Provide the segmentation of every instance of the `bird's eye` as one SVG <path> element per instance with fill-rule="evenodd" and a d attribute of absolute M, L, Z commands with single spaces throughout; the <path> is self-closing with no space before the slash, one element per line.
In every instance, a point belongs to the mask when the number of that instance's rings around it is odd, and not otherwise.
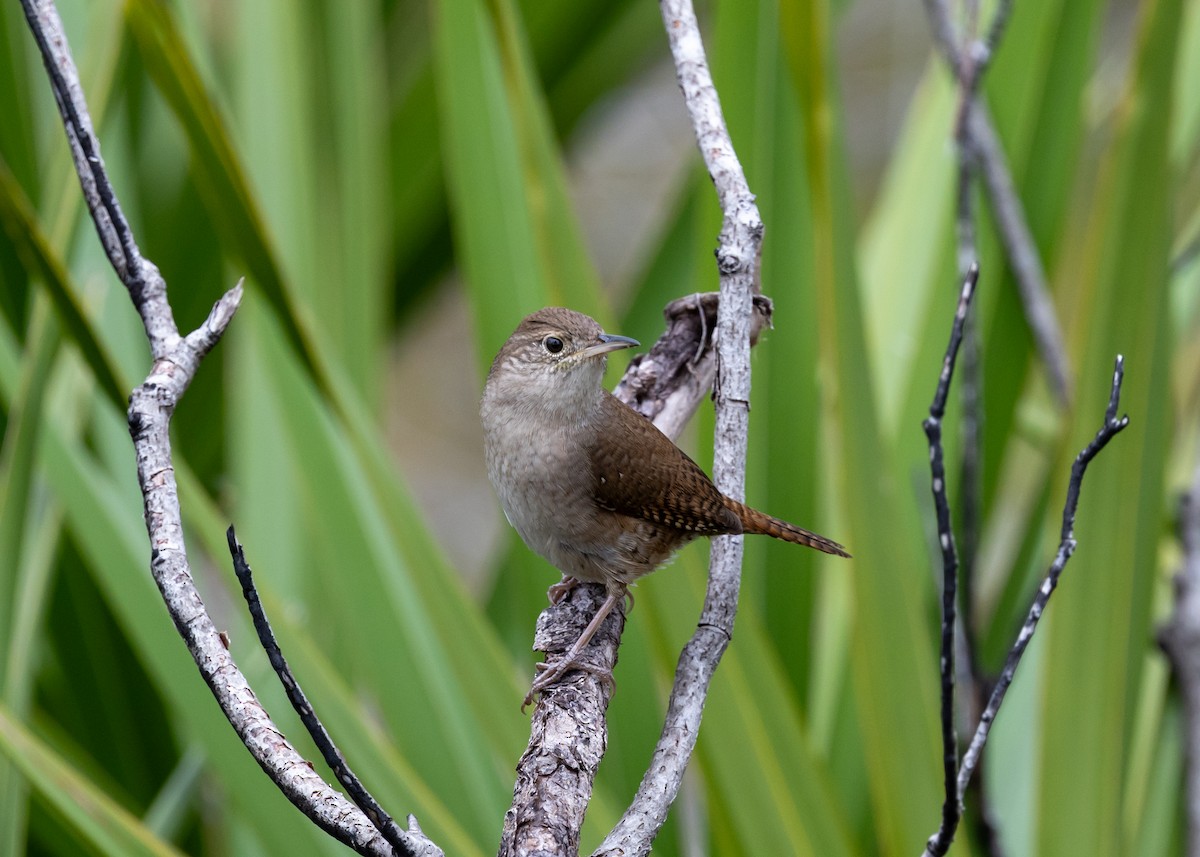
<path fill-rule="evenodd" d="M 549 353 L 554 354 L 560 353 L 564 349 L 564 344 L 562 340 L 555 336 L 548 336 L 542 341 L 545 348 Z"/>

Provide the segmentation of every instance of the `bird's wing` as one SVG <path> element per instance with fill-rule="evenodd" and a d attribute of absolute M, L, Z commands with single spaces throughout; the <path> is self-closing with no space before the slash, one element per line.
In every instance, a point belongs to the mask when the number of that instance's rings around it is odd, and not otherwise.
<path fill-rule="evenodd" d="M 609 510 L 700 535 L 715 535 L 742 532 L 742 524 L 705 472 L 648 420 L 611 395 L 606 395 L 604 406 L 607 412 L 600 424 L 605 426 L 607 434 L 591 444 L 590 459 L 597 503 Z"/>

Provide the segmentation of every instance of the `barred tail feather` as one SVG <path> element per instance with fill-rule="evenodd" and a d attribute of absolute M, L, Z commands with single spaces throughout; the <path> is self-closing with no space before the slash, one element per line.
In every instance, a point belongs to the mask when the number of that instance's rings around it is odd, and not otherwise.
<path fill-rule="evenodd" d="M 743 532 L 747 534 L 763 534 L 784 541 L 805 546 L 830 554 L 848 558 L 850 554 L 838 543 L 782 520 L 761 512 L 731 499 L 726 498 L 726 504 L 740 517 L 743 527 Z"/>

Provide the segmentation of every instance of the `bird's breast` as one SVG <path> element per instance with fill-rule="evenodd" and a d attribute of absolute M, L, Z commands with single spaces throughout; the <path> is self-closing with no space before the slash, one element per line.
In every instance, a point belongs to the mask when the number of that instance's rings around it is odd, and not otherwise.
<path fill-rule="evenodd" d="M 566 426 L 550 425 L 547 421 L 527 419 L 518 411 L 490 421 L 485 427 L 485 451 L 489 476 L 509 520 L 530 547 L 546 557 L 546 546 L 573 528 L 572 521 L 585 514 L 585 498 L 591 495 L 590 475 L 585 454 L 575 431 Z"/>
<path fill-rule="evenodd" d="M 485 428 L 485 447 L 489 476 L 509 522 L 531 549 L 569 576 L 600 582 L 628 582 L 650 572 L 687 539 L 652 523 L 607 510 L 597 503 L 595 481 L 588 444 L 593 441 L 587 425 L 551 425 L 539 418 L 536 432 L 518 413 L 507 419 L 492 420 Z"/>

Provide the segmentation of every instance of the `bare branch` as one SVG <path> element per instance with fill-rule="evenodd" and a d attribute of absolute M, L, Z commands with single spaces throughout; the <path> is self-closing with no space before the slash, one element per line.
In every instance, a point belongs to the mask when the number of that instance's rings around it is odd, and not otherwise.
<path fill-rule="evenodd" d="M 212 621 L 195 586 L 187 558 L 169 435 L 169 421 L 204 357 L 221 338 L 243 297 L 240 283 L 220 298 L 201 327 L 185 337 L 179 335 L 168 300 L 166 286 L 156 267 L 141 255 L 107 175 L 62 24 L 52 0 L 21 0 L 28 23 L 41 52 L 65 128 L 83 192 L 103 247 L 142 320 L 155 359 L 148 378 L 131 393 L 128 416 L 151 551 L 151 572 L 173 620 L 212 693 L 247 749 L 280 790 L 320 828 L 363 855 L 391 855 L 392 849 L 359 809 L 321 779 L 270 719 L 231 656 L 221 634 Z M 431 856 L 442 853 L 431 846 L 413 853 Z"/>
<path fill-rule="evenodd" d="M 511 808 L 505 814 L 499 855 L 578 855 L 580 833 L 596 775 L 607 745 L 606 713 L 612 691 L 611 679 L 625 618 L 623 604 L 611 612 L 582 654 L 594 671 L 576 670 L 566 675 L 540 696 L 532 717 L 530 741 L 517 766 L 517 776 Z M 601 584 L 581 584 L 574 587 L 567 598 L 540 614 L 533 647 L 548 654 L 568 651 L 608 595 Z"/>
<path fill-rule="evenodd" d="M 763 229 L 761 218 L 732 145 L 709 70 L 692 4 L 687 0 L 662 0 L 660 5 L 679 82 L 705 164 L 717 190 L 724 217 L 717 255 L 722 287 L 717 320 L 718 373 L 715 386 L 716 420 L 713 479 L 719 489 L 733 498 L 743 499 L 750 385 L 749 351 L 751 336 L 752 296 L 756 291 Z M 698 733 L 703 705 L 712 675 L 730 640 L 738 600 L 743 543 L 741 536 L 712 539 L 708 588 L 697 630 L 681 652 L 664 726 L 650 765 L 629 808 L 595 854 L 628 855 L 647 854 L 677 794 Z"/>
<path fill-rule="evenodd" d="M 942 421 L 959 348 L 962 342 L 964 327 L 978 277 L 978 267 L 973 265 L 962 286 L 950 338 L 929 416 L 923 424 L 930 448 L 931 482 L 936 514 L 938 534 L 943 560 L 943 578 L 941 652 L 941 718 L 943 745 L 943 767 L 945 790 L 941 829 L 949 832 L 951 840 L 961 815 L 961 798 L 956 786 L 957 764 L 957 736 L 954 724 L 955 635 L 958 565 L 947 498 L 943 448 L 941 438 Z"/>
<path fill-rule="evenodd" d="M 234 526 L 227 529 L 227 539 L 235 571 L 242 588 L 259 640 L 289 699 L 325 761 L 353 800 L 396 852 L 404 857 L 442 857 L 442 852 L 426 840 L 413 842 L 409 834 L 404 832 L 366 789 L 351 769 L 315 712 L 287 663 L 268 620 L 253 580 L 252 572 L 241 545 L 236 538 Z M 410 815 L 410 827 L 416 820 Z"/>
<path fill-rule="evenodd" d="M 60 18 L 52 0 L 21 0 L 30 29 L 39 48 L 64 125 L 84 196 L 102 245 L 117 275 L 129 291 L 135 306 L 141 316 L 154 359 L 162 358 L 176 346 L 179 335 L 167 298 L 166 285 L 156 267 L 142 257 L 107 176 L 75 66 Z"/>
<path fill-rule="evenodd" d="M 994 722 L 1023 655 L 1063 571 L 1076 547 L 1073 530 L 1084 474 L 1089 463 L 1128 423 L 1128 416 L 1117 417 L 1123 374 L 1123 357 L 1118 355 L 1115 362 L 1109 402 L 1102 426 L 1093 439 L 1078 455 L 1073 463 L 1063 512 L 1059 548 L 1043 583 L 1035 597 L 1026 619 L 1010 652 L 959 769 L 956 786 L 957 801 L 961 800 L 977 766 Z M 953 839 L 954 829 L 944 824 L 927 842 L 924 854 L 928 857 L 940 857 L 946 853 Z"/>
<path fill-rule="evenodd" d="M 944 559 L 941 679 L 943 757 L 945 790 L 941 830 L 957 829 L 964 796 L 954 787 L 957 762 L 956 715 L 953 696 L 955 681 L 962 681 L 970 703 L 958 715 L 976 719 L 991 683 L 980 668 L 973 612 L 974 568 L 980 537 L 983 402 L 978 326 L 968 317 L 962 325 L 956 323 L 953 338 L 961 339 L 962 361 L 959 384 L 962 404 L 960 481 L 961 525 L 961 564 L 952 539 L 944 492 L 945 478 L 941 449 L 941 414 L 931 410 L 931 421 L 925 421 L 933 456 L 935 500 L 938 504 L 939 532 Z M 1047 355 L 1056 352 L 1057 323 L 1045 294 L 1043 273 L 1010 182 L 1001 149 L 987 149 L 988 158 L 980 159 L 973 135 L 975 124 L 987 112 L 978 97 L 982 79 L 995 53 L 1011 12 L 1011 0 L 1000 0 L 984 38 L 978 39 L 980 6 L 979 0 L 966 0 L 962 34 L 954 24 L 946 0 L 924 0 L 937 46 L 952 68 L 957 81 L 959 102 L 953 129 L 957 155 L 956 232 L 957 263 L 960 279 L 973 278 L 978 256 L 974 189 L 977 175 L 982 169 L 993 193 L 988 197 L 1007 206 L 1017 203 L 1017 218 L 1008 217 L 1001 231 L 1026 240 L 1006 243 L 1031 327 Z M 1001 857 L 1000 841 L 992 829 L 981 777 L 975 788 L 979 805 L 978 819 L 991 857 Z M 1067 401 L 1066 361 L 1046 358 L 1049 376 L 1060 401 Z M 959 584 L 964 596 L 963 622 L 956 623 Z M 961 674 L 956 675 L 955 647 L 962 649 Z M 1029 292 L 1026 283 L 1043 284 Z"/>
<path fill-rule="evenodd" d="M 1079 453 L 1073 464 L 1064 507 L 1059 549 L 1010 653 L 967 751 L 964 755 L 958 781 L 960 794 L 965 790 L 985 744 L 992 724 L 1030 639 L 1068 561 L 1073 554 L 1076 546 L 1073 529 L 1084 474 L 1089 463 L 1129 422 L 1128 416 L 1116 417 L 1123 378 L 1123 357 L 1119 354 L 1115 361 L 1109 404 L 1106 411 L 1104 423 L 1091 442 Z"/>
<path fill-rule="evenodd" d="M 960 469 L 961 539 L 961 564 L 952 535 L 945 495 L 945 478 L 941 448 L 941 418 L 948 390 L 939 385 L 940 406 L 937 397 L 924 428 L 930 441 L 934 492 L 943 560 L 943 603 L 941 657 L 941 707 L 944 778 L 942 829 L 956 830 L 963 803 L 954 786 L 958 762 L 954 684 L 961 679 L 973 704 L 966 709 L 974 716 L 980 708 L 986 681 L 979 668 L 972 611 L 975 561 L 980 535 L 983 401 L 978 326 L 966 315 L 964 301 L 977 276 L 978 251 L 974 193 L 978 168 L 972 154 L 968 119 L 977 111 L 977 95 L 991 54 L 984 54 L 981 43 L 972 41 L 962 50 L 957 49 L 960 40 L 953 27 L 944 0 L 926 0 L 938 43 L 948 46 L 950 54 L 956 54 L 955 72 L 959 87 L 959 105 L 953 128 L 957 159 L 956 228 L 957 264 L 960 281 L 964 279 L 963 294 L 946 358 L 951 361 L 961 345 L 962 359 L 959 384 L 962 409 Z M 974 34 L 978 29 L 979 2 L 966 3 L 966 33 Z M 962 624 L 956 622 L 959 583 L 966 599 Z M 962 647 L 961 672 L 956 676 L 955 646 Z M 943 385 L 950 380 L 943 371 Z"/>
<path fill-rule="evenodd" d="M 172 354 L 157 360 L 149 378 L 130 395 L 129 425 L 136 452 L 139 484 L 144 498 L 147 528 L 151 543 L 151 571 L 178 630 L 227 718 L 254 758 L 287 797 L 324 830 L 363 854 L 391 854 L 391 849 L 357 807 L 327 785 L 300 754 L 283 737 L 281 730 L 272 722 L 232 658 L 195 587 L 187 559 L 169 437 L 169 419 L 198 365 L 201 351 L 186 340 Z M 241 287 L 237 287 L 222 300 L 235 306 L 240 299 Z"/>
<path fill-rule="evenodd" d="M 1056 395 L 1063 404 L 1070 402 L 1073 385 L 1061 329 L 1047 283 L 1045 271 L 1011 176 L 1003 149 L 990 116 L 982 104 L 977 104 L 967 119 L 972 149 L 979 166 L 986 197 L 1017 286 L 1030 330 Z"/>

